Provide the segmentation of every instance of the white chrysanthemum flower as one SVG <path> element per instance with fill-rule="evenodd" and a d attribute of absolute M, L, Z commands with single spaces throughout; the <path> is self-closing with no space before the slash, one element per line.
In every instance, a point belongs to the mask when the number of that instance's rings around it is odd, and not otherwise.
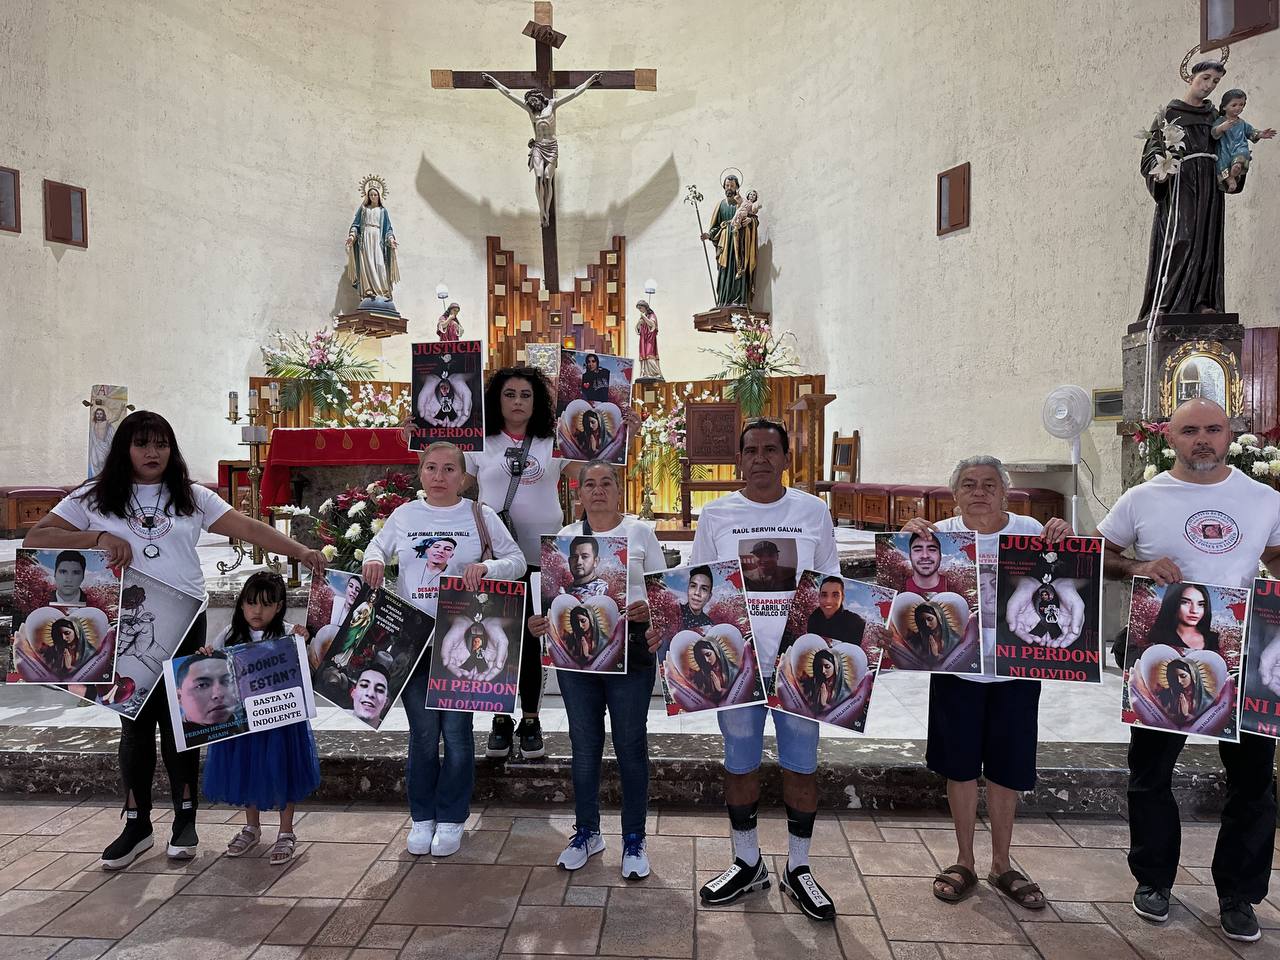
<path fill-rule="evenodd" d="M 351 506 L 347 512 L 347 516 L 352 519 L 366 510 L 367 506 L 366 502 L 362 501 L 358 501 Z"/>
<path fill-rule="evenodd" d="M 1243 452 L 1243 448 L 1241 444 L 1237 442 L 1233 442 L 1229 444 L 1228 451 L 1229 455 L 1238 456 Z"/>
<path fill-rule="evenodd" d="M 382 487 L 380 482 L 376 481 L 369 484 L 366 488 L 366 492 L 371 495 L 381 492 Z"/>
<path fill-rule="evenodd" d="M 337 551 L 335 546 L 331 544 L 325 546 L 321 549 L 321 553 L 327 561 L 331 561 L 335 558 Z"/>
<path fill-rule="evenodd" d="M 1264 461 L 1257 461 L 1252 466 L 1252 472 L 1254 476 L 1261 477 L 1269 476 L 1270 471 L 1269 464 Z"/>
<path fill-rule="evenodd" d="M 425 490 L 420 488 L 416 492 L 416 496 L 418 499 L 425 500 L 426 496 Z"/>
<path fill-rule="evenodd" d="M 1148 464 L 1145 468 L 1142 477 L 1143 481 L 1149 481 L 1157 475 L 1157 467 L 1153 464 Z"/>
<path fill-rule="evenodd" d="M 1172 449 L 1167 447 L 1162 450 L 1162 454 L 1164 459 L 1171 462 L 1176 459 L 1176 452 Z"/>
<path fill-rule="evenodd" d="M 376 534 L 380 532 L 385 525 L 385 519 L 381 518 L 376 518 L 371 522 L 370 527 L 373 533 Z"/>
<path fill-rule="evenodd" d="M 1280 449 L 1273 445 L 1268 445 L 1263 448 L 1262 451 L 1263 456 L 1273 460 L 1280 456 Z"/>
<path fill-rule="evenodd" d="M 344 537 L 349 540 L 352 540 L 358 537 L 362 534 L 363 530 L 362 526 L 358 523 L 352 523 L 344 533 Z"/>
<path fill-rule="evenodd" d="M 1274 477 L 1280 476 L 1280 460 L 1274 460 L 1267 463 L 1267 465 L 1269 474 Z"/>
<path fill-rule="evenodd" d="M 363 549 L 356 549 L 354 552 L 354 557 L 359 561 L 363 561 L 365 553 Z"/>
<path fill-rule="evenodd" d="M 326 514 L 332 510 L 334 505 L 332 498 L 326 500 L 319 506 L 319 513 L 323 515 Z"/>
<path fill-rule="evenodd" d="M 1251 433 L 1244 433 L 1237 438 L 1237 442 L 1244 446 L 1259 446 L 1259 438 L 1255 435 Z"/>

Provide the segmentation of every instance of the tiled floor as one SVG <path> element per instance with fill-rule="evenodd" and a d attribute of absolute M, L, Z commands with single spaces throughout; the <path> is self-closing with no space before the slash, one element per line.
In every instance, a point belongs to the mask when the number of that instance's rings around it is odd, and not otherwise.
<path fill-rule="evenodd" d="M 551 867 L 572 824 L 572 807 L 487 807 L 473 813 L 462 851 L 445 861 L 411 857 L 404 849 L 408 815 L 394 808 L 306 809 L 298 821 L 299 853 L 288 867 L 273 867 L 263 856 L 265 845 L 238 861 L 220 855 L 243 815 L 231 809 L 202 810 L 200 856 L 182 865 L 166 861 L 162 843 L 125 873 L 106 875 L 97 867 L 97 852 L 119 830 L 118 810 L 104 802 L 0 801 L 0 958 L 7 960 L 172 960 L 288 960 L 292 958 L 447 960 L 550 955 L 685 958 L 797 957 L 955 960 L 1033 958 L 1223 958 L 1280 956 L 1280 908 L 1268 901 L 1258 911 L 1267 934 L 1260 945 L 1233 944 L 1221 936 L 1208 868 L 1215 826 L 1186 823 L 1177 899 L 1169 925 L 1154 928 L 1134 916 L 1127 902 L 1133 886 L 1125 864 L 1123 823 L 1093 819 L 1026 820 L 1016 830 L 1014 860 L 1044 885 L 1051 907 L 1035 915 L 1010 904 L 986 885 L 963 905 L 946 905 L 931 897 L 929 877 L 955 858 L 949 823 L 941 818 L 823 813 L 815 830 L 813 866 L 840 910 L 836 924 L 812 923 L 774 886 L 726 908 L 701 907 L 695 888 L 726 865 L 729 851 L 725 820 L 718 810 L 653 811 L 648 822 L 653 873 L 645 882 L 625 883 L 618 874 L 620 822 L 615 810 L 603 818 L 609 849 L 572 875 Z M 786 824 L 771 810 L 760 829 L 763 852 L 775 872 L 785 860 Z"/>

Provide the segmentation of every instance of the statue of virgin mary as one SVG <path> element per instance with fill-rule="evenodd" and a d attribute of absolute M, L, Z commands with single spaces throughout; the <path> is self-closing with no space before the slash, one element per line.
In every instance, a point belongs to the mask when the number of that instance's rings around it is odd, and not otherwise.
<path fill-rule="evenodd" d="M 356 212 L 346 240 L 348 255 L 347 273 L 350 281 L 362 299 L 361 309 L 374 309 L 396 313 L 392 298 L 392 285 L 400 280 L 396 255 L 397 243 L 388 212 L 383 203 L 387 190 L 382 177 L 370 175 L 361 180 L 360 191 L 363 201 Z"/>

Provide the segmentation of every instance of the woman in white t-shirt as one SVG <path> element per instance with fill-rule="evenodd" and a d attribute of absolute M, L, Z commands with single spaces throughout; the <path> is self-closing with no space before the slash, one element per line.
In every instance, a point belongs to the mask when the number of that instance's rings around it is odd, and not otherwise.
<path fill-rule="evenodd" d="M 133 567 L 194 596 L 204 596 L 204 577 L 196 547 L 203 530 L 256 544 L 265 550 L 300 560 L 316 575 L 323 573 L 325 561 L 319 552 L 306 547 L 269 526 L 234 510 L 214 493 L 192 481 L 170 424 L 156 412 L 136 411 L 123 420 L 117 430 L 100 473 L 62 501 L 25 536 L 24 547 L 105 550 L 112 568 Z M 152 846 L 151 801 L 156 761 L 154 736 L 159 726 L 161 751 L 170 781 L 175 812 L 167 855 L 174 859 L 192 859 L 197 846 L 196 819 L 199 750 L 176 751 L 162 680 L 133 721 L 122 716 L 119 755 L 126 821 L 124 831 L 103 851 L 102 867 L 121 870 Z M 205 644 L 205 616 L 202 611 L 178 646 L 175 655 L 187 655 Z"/>
<path fill-rule="evenodd" d="M 1006 512 L 1010 476 L 999 459 L 991 456 L 974 456 L 961 461 L 952 472 L 950 483 L 958 514 L 935 525 L 919 517 L 908 522 L 902 532 L 973 532 L 977 541 L 984 656 L 988 675 L 968 677 L 951 674 L 931 675 L 926 763 L 929 769 L 947 778 L 948 799 L 959 849 L 958 862 L 936 876 L 933 891 L 938 899 L 954 903 L 966 898 L 976 890 L 974 843 L 979 775 L 986 779 L 993 855 L 988 880 L 1019 906 L 1040 911 L 1047 903 L 1039 887 L 1011 866 L 1009 850 L 1019 794 L 1035 785 L 1039 681 L 995 678 L 993 657 L 996 626 L 995 567 L 1000 536 L 1014 534 L 1041 535 L 1053 543 L 1072 533 L 1069 524 L 1057 517 L 1042 527 L 1038 520 Z"/>
<path fill-rule="evenodd" d="M 524 555 L 491 509 L 460 497 L 465 475 L 462 453 L 453 443 L 436 442 L 421 455 L 419 477 L 424 497 L 395 508 L 366 550 L 361 574 L 366 585 L 375 590 L 383 583 L 386 563 L 394 556 L 398 559 L 396 593 L 435 618 L 441 574 L 462 577 L 466 590 L 478 590 L 481 579 L 516 580 L 525 573 Z M 460 848 L 474 783 L 473 713 L 426 708 L 430 653 L 428 649 L 406 683 L 401 698 L 411 727 L 405 785 L 413 821 L 406 848 L 414 855 L 449 856 Z M 482 561 L 485 533 L 492 546 L 493 557 Z"/>
<path fill-rule="evenodd" d="M 605 461 L 591 461 L 581 469 L 579 490 L 586 518 L 560 529 L 557 536 L 626 536 L 628 543 L 628 661 L 626 674 L 611 674 L 559 671 L 558 679 L 565 705 L 571 742 L 576 821 L 574 834 L 557 865 L 575 871 L 606 847 L 600 829 L 599 784 L 604 742 L 604 716 L 607 707 L 622 788 L 622 874 L 625 879 L 641 879 L 650 873 L 645 844 L 648 781 L 647 712 L 655 680 L 655 659 L 645 639 L 649 618 L 643 574 L 667 569 L 660 543 L 649 525 L 620 513 L 621 489 L 615 466 Z M 546 615 L 530 618 L 530 631 L 541 638 L 550 627 Z"/>

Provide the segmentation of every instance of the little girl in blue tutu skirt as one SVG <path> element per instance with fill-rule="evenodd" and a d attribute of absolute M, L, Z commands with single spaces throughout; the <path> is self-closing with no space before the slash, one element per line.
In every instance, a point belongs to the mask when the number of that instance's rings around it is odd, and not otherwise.
<path fill-rule="evenodd" d="M 260 810 L 280 810 L 280 830 L 270 853 L 271 864 L 285 864 L 293 857 L 296 841 L 293 825 L 296 804 L 314 792 L 320 784 L 319 759 L 309 721 L 247 734 L 209 745 L 203 778 L 203 793 L 208 800 L 246 808 L 246 826 L 228 843 L 228 857 L 241 857 L 255 847 L 261 839 Z M 210 652 L 234 645 L 279 638 L 294 632 L 306 638 L 305 628 L 285 623 L 286 584 L 279 574 L 263 571 L 248 577 L 239 595 L 230 625 L 202 652 Z"/>

